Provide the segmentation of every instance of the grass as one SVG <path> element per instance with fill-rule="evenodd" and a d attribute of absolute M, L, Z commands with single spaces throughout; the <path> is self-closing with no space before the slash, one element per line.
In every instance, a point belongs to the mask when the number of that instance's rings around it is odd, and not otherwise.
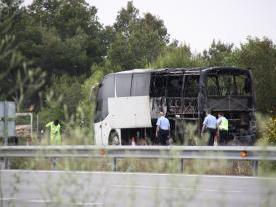
<path fill-rule="evenodd" d="M 184 160 L 184 169 L 181 173 L 181 159 L 136 159 L 122 158 L 117 160 L 117 171 L 124 172 L 138 172 L 161 173 L 173 173 L 196 174 L 221 175 L 228 175 L 251 176 L 253 175 L 252 161 L 236 161 L 214 160 L 194 160 L 190 159 Z M 56 170 L 85 171 L 113 171 L 113 160 L 109 158 L 56 158 Z M 50 159 L 15 158 L 10 160 L 10 167 L 13 169 L 44 170 L 52 170 L 53 166 Z M 265 162 L 261 161 L 259 165 L 259 175 L 264 176 L 276 176 L 276 170 L 270 170 L 275 168 L 275 162 Z"/>
<path fill-rule="evenodd" d="M 252 175 L 252 162 L 248 161 L 234 161 L 212 160 L 184 160 L 184 173 L 191 174 L 204 174 L 227 175 L 241 175 L 248 176 Z M 143 172 L 166 173 L 180 173 L 180 159 L 117 159 L 117 170 L 123 172 Z M 113 168 L 111 158 L 102 158 L 100 159 L 96 158 L 92 159 L 76 158 L 59 158 L 56 166 L 57 170 L 73 170 L 96 171 L 111 171 Z M 63 135 L 63 144 L 68 145 L 88 145 L 93 144 L 92 134 L 86 129 L 78 127 L 67 129 L 67 133 Z M 11 160 L 11 168 L 16 169 L 32 169 L 49 170 L 53 168 L 49 159 L 16 158 Z M 259 164 L 259 174 L 262 176 L 276 176 L 276 162 L 267 162 L 261 161 Z M 269 117 L 257 114 L 258 131 L 257 133 L 259 137 L 265 137 L 265 124 L 269 119 Z M 39 140 L 36 135 L 32 141 L 31 145 L 49 145 L 47 131 Z M 195 143 L 198 141 L 192 132 L 194 131 L 193 126 L 189 125 L 186 132 L 190 142 Z M 262 138 L 256 144 L 262 144 Z"/>

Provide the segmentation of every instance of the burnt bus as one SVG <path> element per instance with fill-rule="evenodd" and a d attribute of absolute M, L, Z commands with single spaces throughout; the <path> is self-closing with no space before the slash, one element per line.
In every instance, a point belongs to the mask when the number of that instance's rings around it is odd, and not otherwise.
<path fill-rule="evenodd" d="M 171 137 L 175 145 L 192 145 L 196 144 L 190 138 L 194 136 L 200 136 L 200 131 L 206 110 L 212 111 L 212 114 L 216 116 L 218 112 L 223 112 L 225 117 L 229 120 L 229 140 L 234 140 L 236 144 L 243 144 L 250 145 L 254 143 L 256 135 L 255 102 L 255 96 L 251 71 L 234 67 L 212 67 L 208 68 L 142 69 L 137 69 L 109 74 L 105 76 L 99 86 L 96 101 L 96 108 L 94 120 L 94 135 L 96 145 L 129 145 L 134 139 L 137 144 L 157 144 L 155 138 L 156 123 L 160 111 L 164 111 L 171 124 Z"/>

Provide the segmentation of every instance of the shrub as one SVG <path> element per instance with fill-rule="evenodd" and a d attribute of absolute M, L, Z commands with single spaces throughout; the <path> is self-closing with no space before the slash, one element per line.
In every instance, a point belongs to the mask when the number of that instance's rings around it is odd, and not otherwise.
<path fill-rule="evenodd" d="M 272 117 L 274 118 L 271 118 L 266 122 L 265 127 L 264 137 L 263 138 L 262 137 L 264 144 L 269 145 L 276 145 L 276 117 Z"/>

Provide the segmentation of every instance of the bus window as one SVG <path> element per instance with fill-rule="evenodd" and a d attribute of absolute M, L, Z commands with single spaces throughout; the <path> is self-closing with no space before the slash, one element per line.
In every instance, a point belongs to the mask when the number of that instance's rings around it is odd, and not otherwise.
<path fill-rule="evenodd" d="M 114 92 L 115 94 L 114 87 L 114 75 L 112 74 L 113 75 L 109 75 L 106 77 L 105 78 L 101 84 L 101 89 L 98 94 L 98 98 L 102 98 L 104 99 L 110 97 L 114 97 Z"/>
<path fill-rule="evenodd" d="M 103 101 L 102 99 L 98 99 L 96 103 L 96 108 L 95 112 L 94 121 L 96 123 L 101 121 L 102 119 L 102 107 Z"/>
<path fill-rule="evenodd" d="M 222 96 L 226 96 L 232 94 L 236 94 L 234 87 L 233 81 L 233 77 L 232 75 L 222 74 L 224 75 L 219 75 L 219 83 L 221 90 L 221 94 Z M 233 91 L 232 89 L 233 87 Z"/>
<path fill-rule="evenodd" d="M 250 93 L 250 82 L 248 76 L 244 75 L 235 75 L 234 78 L 235 78 L 235 82 L 238 94 L 241 95 L 249 95 Z"/>
<path fill-rule="evenodd" d="M 221 91 L 220 88 L 218 78 L 217 76 L 209 76 L 207 80 L 207 94 L 210 95 L 219 95 Z"/>
<path fill-rule="evenodd" d="M 181 97 L 182 84 L 183 80 L 183 76 L 182 75 L 180 76 L 168 76 L 167 85 L 167 96 L 170 97 Z"/>
<path fill-rule="evenodd" d="M 150 92 L 150 96 L 153 97 L 164 97 L 166 94 L 167 76 L 161 75 L 154 75 L 156 76 L 152 76 L 151 81 Z"/>
<path fill-rule="evenodd" d="M 231 88 L 233 88 L 233 92 L 231 93 L 235 93 L 234 90 L 233 85 L 233 76 L 228 74 L 218 74 L 220 75 L 214 74 L 216 75 L 209 75 L 207 79 L 207 92 L 208 96 L 225 96 L 230 95 L 231 91 Z"/>
<path fill-rule="evenodd" d="M 132 96 L 148 96 L 149 94 L 150 75 L 149 73 L 136 73 L 138 74 L 133 74 L 132 82 L 131 95 Z"/>
<path fill-rule="evenodd" d="M 114 77 L 116 77 L 116 96 L 119 97 L 126 97 L 130 96 L 130 92 L 131 84 L 132 74 L 118 74 Z"/>
<path fill-rule="evenodd" d="M 215 74 L 217 75 L 212 74 L 214 75 L 209 75 L 207 79 L 207 94 L 210 96 L 230 96 L 228 95 L 238 96 L 249 95 L 250 91 L 250 84 L 249 80 L 247 76 L 243 74 Z"/>
<path fill-rule="evenodd" d="M 197 97 L 198 95 L 198 90 L 199 92 L 198 88 L 199 76 L 195 75 L 187 75 L 185 76 L 184 87 L 184 97 Z"/>
<path fill-rule="evenodd" d="M 94 119 L 95 123 L 96 122 L 102 121 L 108 114 L 108 105 L 107 101 L 108 97 L 114 97 L 114 76 L 113 74 L 105 77 L 101 84 L 99 86 L 99 90 L 98 90 L 96 106 L 96 111 Z"/>

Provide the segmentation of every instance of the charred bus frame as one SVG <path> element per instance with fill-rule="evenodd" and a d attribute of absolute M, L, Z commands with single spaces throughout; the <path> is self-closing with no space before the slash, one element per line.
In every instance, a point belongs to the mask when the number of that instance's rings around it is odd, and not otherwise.
<path fill-rule="evenodd" d="M 135 139 L 137 144 L 157 144 L 154 137 L 155 131 L 155 125 L 158 115 L 161 110 L 165 112 L 171 124 L 171 134 L 175 144 L 186 145 L 196 144 L 188 138 L 187 126 L 194 126 L 195 135 L 199 133 L 204 117 L 204 110 L 210 110 L 215 115 L 219 112 L 223 112 L 229 120 L 229 135 L 231 140 L 238 140 L 240 144 L 254 144 L 256 131 L 255 110 L 255 95 L 251 71 L 234 67 L 213 67 L 211 68 L 186 68 L 146 70 L 139 69 L 109 74 L 101 82 L 97 96 L 97 103 L 94 123 L 95 137 L 95 144 L 129 144 L 131 139 Z"/>

